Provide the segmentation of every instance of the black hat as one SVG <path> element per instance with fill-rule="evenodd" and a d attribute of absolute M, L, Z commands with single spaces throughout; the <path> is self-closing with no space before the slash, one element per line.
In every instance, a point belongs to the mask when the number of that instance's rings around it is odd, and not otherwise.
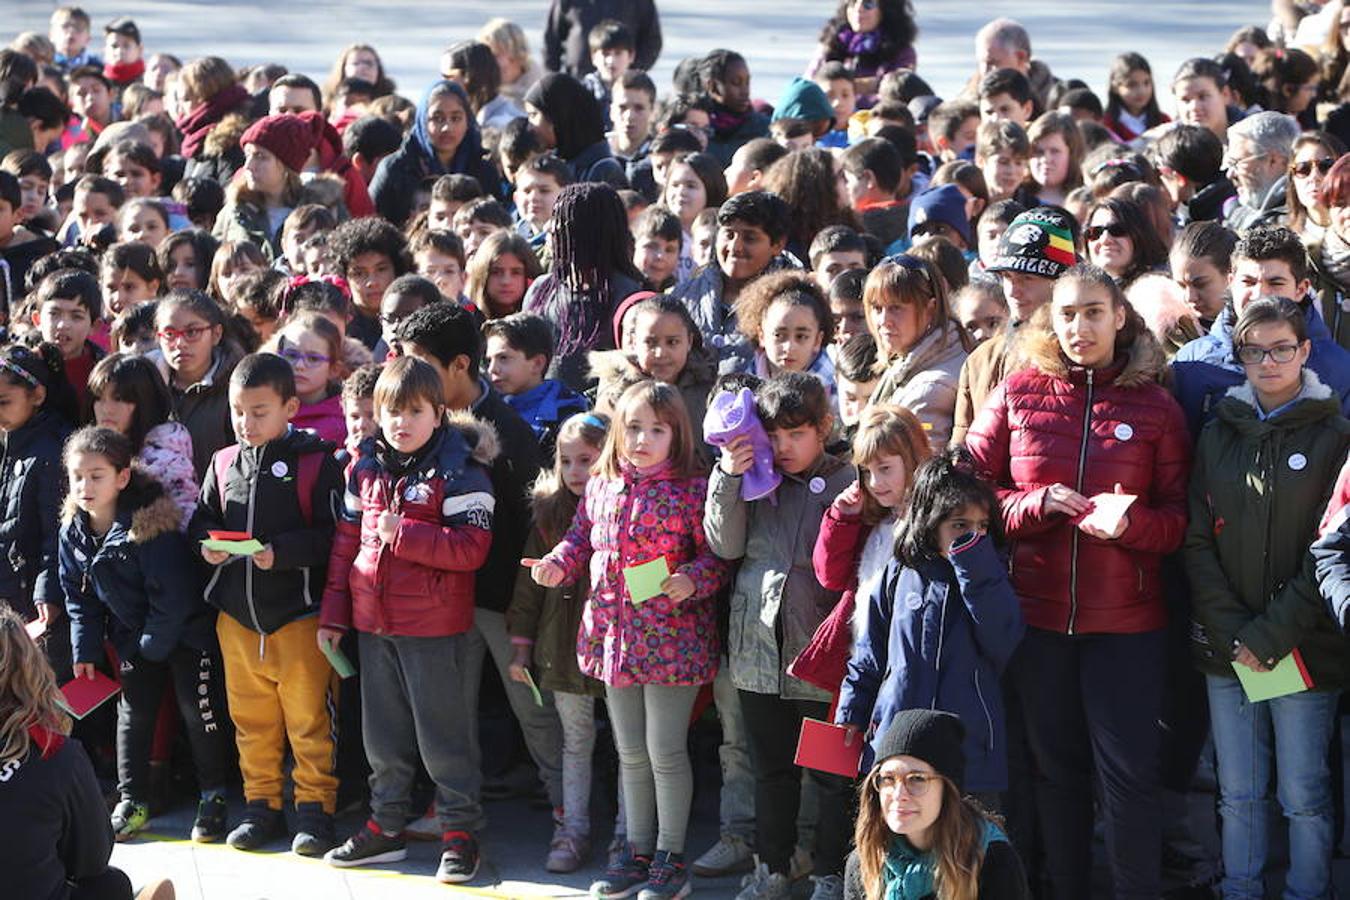
<path fill-rule="evenodd" d="M 987 267 L 990 272 L 1016 271 L 1051 279 L 1057 278 L 1077 262 L 1072 221 L 1067 213 L 1054 207 L 1040 206 L 1023 212 L 1014 219 L 1001 237 L 993 258 Z"/>
<path fill-rule="evenodd" d="M 876 749 L 875 758 L 877 766 L 893 756 L 905 755 L 920 759 L 932 766 L 934 770 L 954 783 L 958 790 L 962 788 L 965 771 L 965 756 L 962 746 L 966 731 L 959 717 L 951 713 L 924 709 L 907 709 L 897 714 L 891 722 Z"/>
<path fill-rule="evenodd" d="M 119 17 L 105 26 L 105 34 L 117 34 L 132 38 L 138 44 L 142 43 L 141 35 L 139 30 L 133 19 L 126 17 Z"/>

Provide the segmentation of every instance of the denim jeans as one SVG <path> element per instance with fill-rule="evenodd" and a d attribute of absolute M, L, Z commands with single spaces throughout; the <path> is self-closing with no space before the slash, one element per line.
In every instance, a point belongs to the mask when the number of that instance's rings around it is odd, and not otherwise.
<path fill-rule="evenodd" d="M 1251 704 L 1235 678 L 1207 676 L 1211 720 L 1217 756 L 1224 869 L 1222 892 L 1225 900 L 1260 900 L 1263 895 L 1262 875 L 1267 856 L 1268 788 L 1273 769 L 1277 774 L 1277 795 L 1288 824 L 1290 860 L 1284 895 L 1287 900 L 1319 900 L 1330 896 L 1334 826 L 1327 754 L 1338 697 L 1336 692 L 1311 691 Z"/>
<path fill-rule="evenodd" d="M 722 835 L 734 835 L 753 845 L 755 831 L 755 810 L 754 803 L 755 777 L 751 762 L 739 696 L 731 681 L 728 660 L 723 656 L 713 687 L 714 699 L 722 728 L 722 743 L 719 749 L 722 777 L 720 796 L 720 827 Z"/>

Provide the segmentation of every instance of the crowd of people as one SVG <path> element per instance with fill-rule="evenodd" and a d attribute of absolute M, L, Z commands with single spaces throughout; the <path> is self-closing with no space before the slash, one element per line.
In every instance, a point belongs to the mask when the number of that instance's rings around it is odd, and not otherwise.
<path fill-rule="evenodd" d="M 812 900 L 1083 899 L 1094 895 L 1093 839 L 1103 843 L 1109 897 L 1187 896 L 1328 898 L 1340 829 L 1341 701 L 1350 665 L 1350 5 L 1276 2 L 1270 27 L 1247 27 L 1158 78 L 1139 52 L 1117 55 L 1104 86 L 1052 74 L 1017 21 L 997 18 L 977 30 L 970 83 L 943 99 L 921 77 L 919 20 L 907 0 L 841 0 L 824 18 L 817 54 L 770 104 L 753 93 L 750 58 L 725 48 L 679 62 L 670 86 L 649 77 L 663 44 L 654 0 L 552 0 L 538 57 L 518 24 L 498 18 L 446 49 L 420 102 L 401 96 L 372 45 L 347 46 L 322 81 L 273 63 L 243 67 L 147 45 L 129 17 L 99 25 L 74 5 L 0 51 L 0 809 L 0 854 L 13 897 L 125 900 L 133 887 L 109 862 L 113 842 L 134 839 L 175 801 L 156 787 L 175 768 L 198 793 L 190 839 L 254 851 L 283 847 L 341 868 L 403 861 L 413 838 L 440 841 L 439 882 L 478 879 L 494 735 L 480 730 L 480 711 L 514 719 L 554 824 L 540 867 L 554 873 L 593 872 L 592 897 L 682 898 L 704 877 L 743 875 L 737 900 L 782 900 L 808 876 Z M 720 724 L 720 838 L 710 847 L 686 847 L 694 785 L 688 731 L 700 719 Z M 591 815 L 593 773 L 612 739 L 620 772 L 613 835 Z M 113 679 L 116 701 L 72 723 L 72 696 Z M 1219 835 L 1185 795 L 1208 780 L 1217 798 Z M 338 834 L 339 811 L 369 808 L 354 832 Z"/>

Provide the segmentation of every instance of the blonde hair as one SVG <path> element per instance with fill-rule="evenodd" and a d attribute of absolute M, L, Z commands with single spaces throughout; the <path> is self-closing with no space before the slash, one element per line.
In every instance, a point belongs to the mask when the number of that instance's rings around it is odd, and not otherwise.
<path fill-rule="evenodd" d="M 1060 135 L 1068 150 L 1068 166 L 1064 181 L 1058 188 L 1066 194 L 1083 184 L 1082 164 L 1086 153 L 1086 144 L 1077 123 L 1070 114 L 1053 111 L 1044 113 L 1032 123 L 1026 132 L 1034 155 L 1037 142 L 1049 136 Z"/>
<path fill-rule="evenodd" d="M 900 405 L 882 405 L 864 408 L 853 443 L 853 462 L 861 467 L 885 455 L 900 456 L 906 471 L 904 504 L 914 482 L 916 469 L 931 455 L 930 439 L 922 424 L 914 414 Z M 863 495 L 863 519 L 866 524 L 876 524 L 893 512 L 898 514 L 902 509 L 888 510 L 879 504 L 868 488 L 865 479 L 860 479 Z"/>
<path fill-rule="evenodd" d="M 628 417 L 640 404 L 649 406 L 658 420 L 672 428 L 671 446 L 668 459 L 677 477 L 693 477 L 702 474 L 698 450 L 688 412 L 680 391 L 670 384 L 645 378 L 625 390 L 615 405 L 612 422 L 594 474 L 608 478 L 623 478 L 622 464 L 627 454 L 625 426 Z"/>
<path fill-rule="evenodd" d="M 610 419 L 602 413 L 588 412 L 573 415 L 563 422 L 557 434 L 552 468 L 543 470 L 532 487 L 532 508 L 534 521 L 548 542 L 555 543 L 562 537 L 570 524 L 577 505 L 577 499 L 562 481 L 560 455 L 563 442 L 579 440 L 598 451 L 603 451 L 609 429 Z"/>
<path fill-rule="evenodd" d="M 0 766 L 23 758 L 28 754 L 32 741 L 28 730 L 35 726 L 54 732 L 68 733 L 71 722 L 62 710 L 54 673 L 38 646 L 27 632 L 22 618 L 6 604 L 0 603 Z"/>
<path fill-rule="evenodd" d="M 517 24 L 503 17 L 496 17 L 484 24 L 477 36 L 477 40 L 488 45 L 495 52 L 501 51 L 512 57 L 522 68 L 527 68 L 530 60 L 530 49 L 524 30 Z"/>
<path fill-rule="evenodd" d="M 182 99 L 193 106 L 209 101 L 214 96 L 237 82 L 236 73 L 226 60 L 215 56 L 207 56 L 190 61 L 180 69 L 177 78 L 182 87 Z"/>

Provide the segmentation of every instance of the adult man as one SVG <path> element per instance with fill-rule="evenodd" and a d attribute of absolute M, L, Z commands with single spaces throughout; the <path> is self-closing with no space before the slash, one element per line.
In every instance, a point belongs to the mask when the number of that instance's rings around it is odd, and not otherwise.
<path fill-rule="evenodd" d="M 1041 109 L 1046 107 L 1048 96 L 1056 81 L 1048 66 L 1039 60 L 1033 59 L 1030 38 L 1024 26 L 1011 18 L 999 18 L 988 23 L 977 32 L 975 43 L 977 72 L 965 93 L 973 95 L 981 79 L 990 72 L 1002 68 L 1014 69 L 1027 77 Z"/>
<path fill-rule="evenodd" d="M 1223 166 L 1237 190 L 1239 202 L 1227 214 L 1224 224 L 1240 234 L 1251 228 L 1283 224 L 1287 216 L 1287 171 L 1292 152 L 1292 144 L 1302 131 L 1296 119 L 1281 113 L 1265 111 L 1246 117 L 1228 128 L 1228 149 Z"/>

